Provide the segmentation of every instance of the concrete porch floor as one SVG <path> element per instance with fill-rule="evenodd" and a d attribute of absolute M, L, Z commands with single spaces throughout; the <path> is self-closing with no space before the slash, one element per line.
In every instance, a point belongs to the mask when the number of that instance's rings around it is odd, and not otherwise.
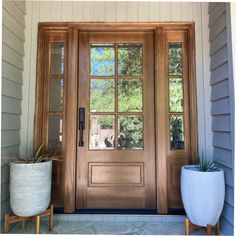
<path fill-rule="evenodd" d="M 54 221 L 53 230 L 49 232 L 48 227 L 47 216 L 41 220 L 40 234 L 91 234 L 95 235 L 99 234 L 120 235 L 184 235 L 185 233 L 184 221 L 185 217 L 181 216 L 140 215 L 71 215 L 64 214 L 66 215 L 54 215 Z M 27 222 L 26 227 L 23 231 L 20 224 L 13 226 L 10 230 L 10 234 L 34 234 L 34 224 L 31 222 Z M 192 231 L 191 234 L 194 235 L 206 235 L 206 231 L 202 230 L 197 231 Z"/>

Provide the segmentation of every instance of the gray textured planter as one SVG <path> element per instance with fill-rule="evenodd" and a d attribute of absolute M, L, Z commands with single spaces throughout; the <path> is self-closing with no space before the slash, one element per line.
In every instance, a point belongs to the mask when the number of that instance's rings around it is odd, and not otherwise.
<path fill-rule="evenodd" d="M 47 161 L 47 162 L 27 164 L 19 163 L 10 163 L 10 204 L 13 211 L 15 215 L 22 216 L 32 216 L 40 213 L 47 209 L 48 205 L 49 206 L 51 194 L 51 187 L 52 165 L 52 161 Z"/>

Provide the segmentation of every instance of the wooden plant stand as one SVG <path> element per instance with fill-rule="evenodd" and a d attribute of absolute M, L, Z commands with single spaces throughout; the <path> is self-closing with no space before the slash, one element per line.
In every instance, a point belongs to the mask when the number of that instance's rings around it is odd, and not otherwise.
<path fill-rule="evenodd" d="M 35 221 L 35 233 L 38 234 L 39 234 L 40 230 L 40 221 L 41 217 L 48 216 L 49 216 L 49 228 L 50 232 L 52 230 L 53 222 L 53 205 L 50 205 L 50 208 L 39 214 L 34 216 L 29 217 L 25 217 L 13 215 L 5 214 L 4 232 L 4 233 L 8 233 L 9 229 L 9 225 L 13 223 L 20 222 L 22 223 L 22 227 L 24 230 L 26 222 L 26 221 L 33 220 Z"/>
<path fill-rule="evenodd" d="M 207 230 L 207 235 L 212 235 L 212 228 L 215 228 L 215 234 L 218 235 L 220 234 L 220 229 L 219 222 L 217 222 L 217 224 L 213 226 L 210 224 L 207 225 L 207 227 L 204 227 L 196 225 L 190 222 L 190 221 L 187 217 L 185 220 L 185 229 L 186 235 L 189 235 L 190 230 L 196 230 L 204 228 Z"/>

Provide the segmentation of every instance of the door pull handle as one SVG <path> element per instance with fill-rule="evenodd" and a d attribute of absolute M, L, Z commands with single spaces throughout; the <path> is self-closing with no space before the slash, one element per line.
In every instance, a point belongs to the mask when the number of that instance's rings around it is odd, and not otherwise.
<path fill-rule="evenodd" d="M 83 133 L 84 128 L 85 130 L 85 108 L 79 108 L 79 146 L 84 146 Z"/>

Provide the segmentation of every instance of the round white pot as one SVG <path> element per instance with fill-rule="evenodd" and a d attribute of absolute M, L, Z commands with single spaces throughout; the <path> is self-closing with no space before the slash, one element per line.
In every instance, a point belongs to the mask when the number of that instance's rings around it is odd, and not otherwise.
<path fill-rule="evenodd" d="M 49 205 L 51 196 L 51 187 L 52 165 L 52 161 L 46 161 L 48 162 L 26 164 L 20 163 L 10 163 L 10 204 L 13 211 L 15 215 L 22 216 L 32 216 L 40 213 L 47 209 Z"/>
<path fill-rule="evenodd" d="M 186 165 L 181 168 L 181 192 L 184 208 L 189 219 L 192 223 L 201 226 L 207 226 L 207 224 L 215 225 L 218 221 L 222 211 L 224 203 L 225 192 L 224 173 L 222 169 L 219 169 L 219 171 L 207 172 L 202 172 L 198 171 L 194 165 Z"/>

